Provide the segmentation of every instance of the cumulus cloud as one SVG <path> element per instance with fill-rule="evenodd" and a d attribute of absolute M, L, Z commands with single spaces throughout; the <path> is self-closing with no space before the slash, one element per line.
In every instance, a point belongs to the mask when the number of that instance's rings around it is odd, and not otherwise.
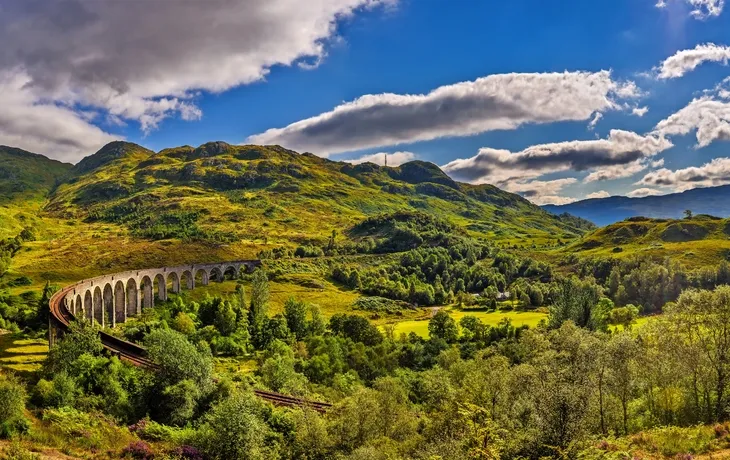
<path fill-rule="evenodd" d="M 597 112 L 591 120 L 588 126 L 590 130 L 593 130 L 601 119 L 603 118 L 603 114 L 599 112 Z"/>
<path fill-rule="evenodd" d="M 679 51 L 662 62 L 658 68 L 658 78 L 665 79 L 679 78 L 706 62 L 718 62 L 727 65 L 730 58 L 730 47 L 709 43 L 697 45 L 694 49 L 683 50 Z"/>
<path fill-rule="evenodd" d="M 632 109 L 632 113 L 637 116 L 639 117 L 643 117 L 649 111 L 648 107 L 644 106 L 646 107 L 636 107 Z"/>
<path fill-rule="evenodd" d="M 613 178 L 620 175 L 621 171 L 643 163 L 655 155 L 671 147 L 672 143 L 661 136 L 649 135 L 643 136 L 635 133 L 621 130 L 612 130 L 607 139 L 553 143 L 532 146 L 520 152 L 483 148 L 474 157 L 455 160 L 443 166 L 443 170 L 457 179 L 477 183 L 488 182 L 505 188 L 513 180 L 534 178 L 545 174 L 562 171 L 605 171 L 603 176 L 594 176 L 590 181 Z"/>
<path fill-rule="evenodd" d="M 0 144 L 20 147 L 30 151 L 46 153 L 59 160 L 73 162 L 96 150 L 105 144 L 117 139 L 87 121 L 93 114 L 75 112 L 66 107 L 48 102 L 38 102 L 38 98 L 33 92 L 33 88 L 28 86 L 30 79 L 27 75 L 0 73 Z"/>
<path fill-rule="evenodd" d="M 344 161 L 354 164 L 359 164 L 367 162 L 375 163 L 375 164 L 383 166 L 385 163 L 385 159 L 387 155 L 387 165 L 394 167 L 399 166 L 404 163 L 415 160 L 417 158 L 416 153 L 405 151 L 392 152 L 394 153 L 381 152 L 362 156 L 358 158 Z"/>
<path fill-rule="evenodd" d="M 648 165 L 646 159 L 640 159 L 629 163 L 602 167 L 597 169 L 589 174 L 584 178 L 584 182 L 588 183 L 592 182 L 614 180 L 629 177 L 647 169 Z"/>
<path fill-rule="evenodd" d="M 219 92 L 264 78 L 272 66 L 294 64 L 306 59 L 316 62 L 325 55 L 327 40 L 335 35 L 338 21 L 355 13 L 360 9 L 374 7 L 395 0 L 309 0 L 305 9 L 298 0 L 189 0 L 184 2 L 104 1 L 92 0 L 26 1 L 0 0 L 0 72 L 27 79 L 28 92 L 10 97 L 16 100 L 23 99 L 27 110 L 45 101 L 64 107 L 67 113 L 79 107 L 93 107 L 106 112 L 113 121 L 136 120 L 146 130 L 154 129 L 164 118 L 175 115 L 187 120 L 200 118 L 202 114 L 194 99 L 199 91 Z M 4 134 L 0 142 L 21 139 L 26 147 L 43 139 L 42 134 L 30 130 L 18 131 L 17 127 L 6 122 L 0 129 Z"/>
<path fill-rule="evenodd" d="M 572 203 L 578 200 L 574 198 L 562 196 L 542 196 L 542 197 L 531 199 L 532 202 L 540 206 L 547 205 L 563 205 Z"/>
<path fill-rule="evenodd" d="M 666 8 L 669 1 L 681 1 L 689 5 L 692 9 L 690 13 L 692 16 L 698 19 L 705 19 L 709 17 L 717 17 L 722 13 L 724 6 L 725 0 L 658 0 L 656 6 L 659 8 Z"/>
<path fill-rule="evenodd" d="M 601 190 L 602 191 L 598 191 L 590 193 L 586 195 L 586 199 L 595 199 L 606 198 L 612 196 L 607 191 Z"/>
<path fill-rule="evenodd" d="M 334 153 L 455 136 L 466 136 L 494 130 L 510 130 L 526 124 L 538 124 L 562 121 L 584 121 L 606 111 L 627 109 L 626 100 L 639 97 L 641 93 L 633 82 L 615 81 L 608 70 L 593 73 L 587 72 L 512 74 L 492 75 L 475 80 L 440 87 L 427 94 L 407 95 L 386 93 L 366 95 L 336 107 L 331 111 L 249 137 L 247 143 L 278 144 L 300 151 L 310 151 L 324 156 Z"/>
<path fill-rule="evenodd" d="M 661 195 L 664 193 L 659 190 L 650 188 L 640 188 L 632 191 L 627 194 L 627 196 L 632 198 L 641 197 Z"/>
<path fill-rule="evenodd" d="M 672 171 L 665 168 L 646 174 L 637 184 L 641 185 L 669 187 L 675 190 L 680 191 L 701 187 L 706 187 L 730 184 L 730 158 L 724 157 L 712 159 L 714 160 L 699 167 L 690 167 Z"/>
<path fill-rule="evenodd" d="M 730 100 L 720 100 L 710 95 L 705 95 L 691 101 L 687 106 L 658 123 L 655 128 L 655 134 L 662 136 L 686 135 L 695 132 L 699 147 L 705 147 L 717 140 L 730 140 Z"/>
<path fill-rule="evenodd" d="M 565 204 L 576 201 L 574 198 L 565 197 L 558 195 L 564 187 L 577 183 L 577 179 L 573 178 L 564 178 L 560 179 L 546 181 L 538 180 L 517 180 L 504 184 L 503 188 L 508 191 L 518 194 L 538 205 L 555 204 Z"/>

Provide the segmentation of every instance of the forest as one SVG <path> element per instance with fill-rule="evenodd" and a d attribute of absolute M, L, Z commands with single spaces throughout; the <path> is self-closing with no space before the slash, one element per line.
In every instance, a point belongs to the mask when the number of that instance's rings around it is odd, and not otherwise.
<path fill-rule="evenodd" d="M 676 262 L 637 256 L 625 259 L 581 259 L 570 255 L 556 262 L 538 261 L 526 253 L 472 239 L 440 221 L 383 216 L 354 230 L 376 238 L 358 241 L 332 235 L 323 246 L 262 254 L 265 267 L 228 282 L 230 293 L 193 299 L 184 292 L 143 312 L 142 316 L 108 331 L 144 346 L 159 369 L 152 371 L 134 367 L 103 351 L 96 325 L 80 319 L 50 353 L 38 371 L 15 375 L 3 373 L 0 389 L 0 433 L 21 456 L 26 452 L 23 442 L 49 445 L 71 453 L 89 450 L 127 458 L 296 459 L 624 458 L 628 451 L 658 457 L 707 453 L 730 447 L 730 265 L 726 262 L 691 270 Z M 321 306 L 290 296 L 279 312 L 271 310 L 271 282 L 298 264 L 316 263 L 322 259 L 324 276 L 361 295 L 357 309 L 324 316 Z M 41 291 L 16 296 L 0 290 L 0 314 L 6 329 L 25 336 L 45 334 L 49 298 L 57 287 L 49 284 Z M 428 335 L 396 334 L 391 324 L 378 326 L 371 319 L 402 314 L 420 307 L 452 304 L 466 312 L 458 321 L 438 306 L 428 321 Z M 304 408 L 275 407 L 253 395 L 254 388 L 334 403 L 325 414 Z M 547 311 L 537 327 L 515 326 L 506 318 L 496 325 L 485 324 L 473 311 Z M 34 235 L 28 228 L 0 245 L 8 262 Z M 385 254 L 376 263 L 356 264 L 351 247 L 360 247 L 354 254 Z M 24 282 L 3 277 L 6 286 Z"/>

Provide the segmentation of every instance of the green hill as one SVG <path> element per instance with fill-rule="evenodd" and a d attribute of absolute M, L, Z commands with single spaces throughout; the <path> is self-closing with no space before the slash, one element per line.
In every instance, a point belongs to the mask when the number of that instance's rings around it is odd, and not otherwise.
<path fill-rule="evenodd" d="M 707 215 L 698 215 L 688 219 L 659 219 L 643 217 L 633 217 L 598 229 L 587 234 L 581 239 L 564 248 L 562 252 L 596 256 L 624 257 L 639 254 L 644 254 L 664 257 L 669 256 L 690 266 L 697 266 L 725 259 L 730 255 L 730 220 Z"/>
<path fill-rule="evenodd" d="M 523 198 L 488 185 L 474 186 L 455 182 L 434 164 L 416 161 L 395 168 L 383 167 L 369 163 L 358 165 L 327 160 L 311 154 L 301 154 L 276 146 L 235 146 L 220 142 L 211 142 L 196 148 L 185 146 L 167 149 L 155 153 L 134 144 L 115 142 L 83 160 L 73 169 L 74 177 L 54 191 L 46 210 L 55 216 L 93 222 L 119 224 L 136 237 L 154 240 L 177 239 L 217 243 L 254 242 L 299 244 L 324 241 L 334 230 L 342 233 L 368 216 L 405 211 L 421 211 L 444 218 L 475 236 L 528 243 L 574 238 L 586 231 L 582 223 L 553 216 Z"/>
<path fill-rule="evenodd" d="M 48 194 L 70 171 L 72 165 L 53 160 L 43 156 L 12 147 L 0 146 L 0 240 L 17 235 L 25 227 L 32 226 L 37 221 L 39 212 Z"/>
<path fill-rule="evenodd" d="M 34 198 L 48 194 L 59 180 L 68 173 L 72 165 L 53 160 L 46 157 L 19 149 L 0 145 L 0 205 L 18 199 Z"/>

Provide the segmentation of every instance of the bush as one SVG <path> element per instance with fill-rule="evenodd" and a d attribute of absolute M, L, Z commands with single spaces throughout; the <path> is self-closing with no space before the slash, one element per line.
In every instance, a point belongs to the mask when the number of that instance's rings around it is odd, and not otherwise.
<path fill-rule="evenodd" d="M 182 445 L 190 443 L 195 438 L 195 431 L 191 428 L 180 428 L 164 425 L 151 420 L 149 418 L 145 418 L 128 427 L 129 431 L 144 440 L 154 442 L 168 442 L 177 445 Z"/>
<path fill-rule="evenodd" d="M 2 458 L 9 460 L 41 460 L 40 455 L 34 453 L 26 449 L 20 444 L 17 442 L 13 442 L 8 449 L 7 449 L 2 453 L 4 454 Z"/>
<path fill-rule="evenodd" d="M 171 452 L 170 453 L 171 456 L 176 459 L 195 460 L 203 460 L 204 458 L 202 453 L 197 449 L 191 446 L 186 445 L 178 447 Z"/>
<path fill-rule="evenodd" d="M 87 450 L 108 448 L 112 447 L 121 448 L 130 438 L 129 432 L 125 429 L 118 427 L 111 417 L 98 413 L 90 413 L 82 412 L 74 408 L 65 407 L 57 409 L 47 409 L 43 411 L 42 420 L 47 423 L 51 431 L 58 431 L 65 439 L 73 440 L 75 445 Z"/>
<path fill-rule="evenodd" d="M 265 441 L 270 436 L 270 429 L 262 418 L 262 403 L 251 393 L 238 392 L 213 407 L 206 417 L 206 421 L 199 431 L 198 443 L 209 457 L 223 460 L 241 458 L 253 460 L 262 460 L 270 457 L 270 451 Z"/>
<path fill-rule="evenodd" d="M 8 438 L 18 433 L 22 433 L 27 431 L 29 427 L 29 423 L 24 414 L 26 394 L 24 387 L 14 377 L 5 375 L 0 377 L 0 437 L 4 438 Z"/>
<path fill-rule="evenodd" d="M 74 403 L 76 398 L 77 392 L 76 382 L 64 372 L 55 375 L 52 381 L 40 379 L 35 388 L 33 398 L 35 404 L 44 407 L 62 407 L 66 406 L 71 407 Z"/>
<path fill-rule="evenodd" d="M 125 457 L 129 457 L 134 459 L 143 460 L 150 460 L 154 458 L 154 453 L 151 448 L 146 442 L 142 441 L 133 441 L 125 447 L 122 451 L 122 455 Z"/>

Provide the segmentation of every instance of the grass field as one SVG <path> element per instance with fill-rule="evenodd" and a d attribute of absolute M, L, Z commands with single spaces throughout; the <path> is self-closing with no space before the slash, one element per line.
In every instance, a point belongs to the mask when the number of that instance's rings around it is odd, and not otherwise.
<path fill-rule="evenodd" d="M 12 370 L 19 374 L 31 373 L 39 370 L 48 353 L 48 342 L 44 339 L 31 339 L 19 337 L 19 336 L 6 331 L 0 335 L 0 368 Z"/>
<path fill-rule="evenodd" d="M 352 309 L 352 303 L 361 296 L 357 291 L 341 289 L 329 282 L 322 280 L 318 281 L 321 287 L 305 286 L 288 280 L 270 282 L 270 303 L 269 314 L 272 315 L 283 312 L 284 304 L 291 296 L 298 300 L 317 305 L 321 308 L 321 312 L 325 317 L 329 317 L 336 313 L 346 312 Z M 226 281 L 222 283 L 211 282 L 208 286 L 197 288 L 192 291 L 183 291 L 187 299 L 198 301 L 204 299 L 207 295 L 225 297 L 235 294 L 236 282 L 232 281 Z M 250 295 L 250 284 L 244 283 L 247 295 Z"/>
<path fill-rule="evenodd" d="M 453 309 L 447 309 L 448 313 L 458 322 L 462 318 L 467 315 L 475 316 L 481 320 L 484 324 L 491 326 L 496 326 L 504 319 L 509 319 L 514 326 L 519 326 L 526 325 L 530 327 L 536 327 L 540 321 L 547 318 L 547 314 L 538 312 L 493 312 L 477 311 L 473 312 Z M 428 337 L 428 317 L 416 320 L 407 320 L 388 324 L 394 324 L 396 336 L 413 332 L 422 337 Z"/>

